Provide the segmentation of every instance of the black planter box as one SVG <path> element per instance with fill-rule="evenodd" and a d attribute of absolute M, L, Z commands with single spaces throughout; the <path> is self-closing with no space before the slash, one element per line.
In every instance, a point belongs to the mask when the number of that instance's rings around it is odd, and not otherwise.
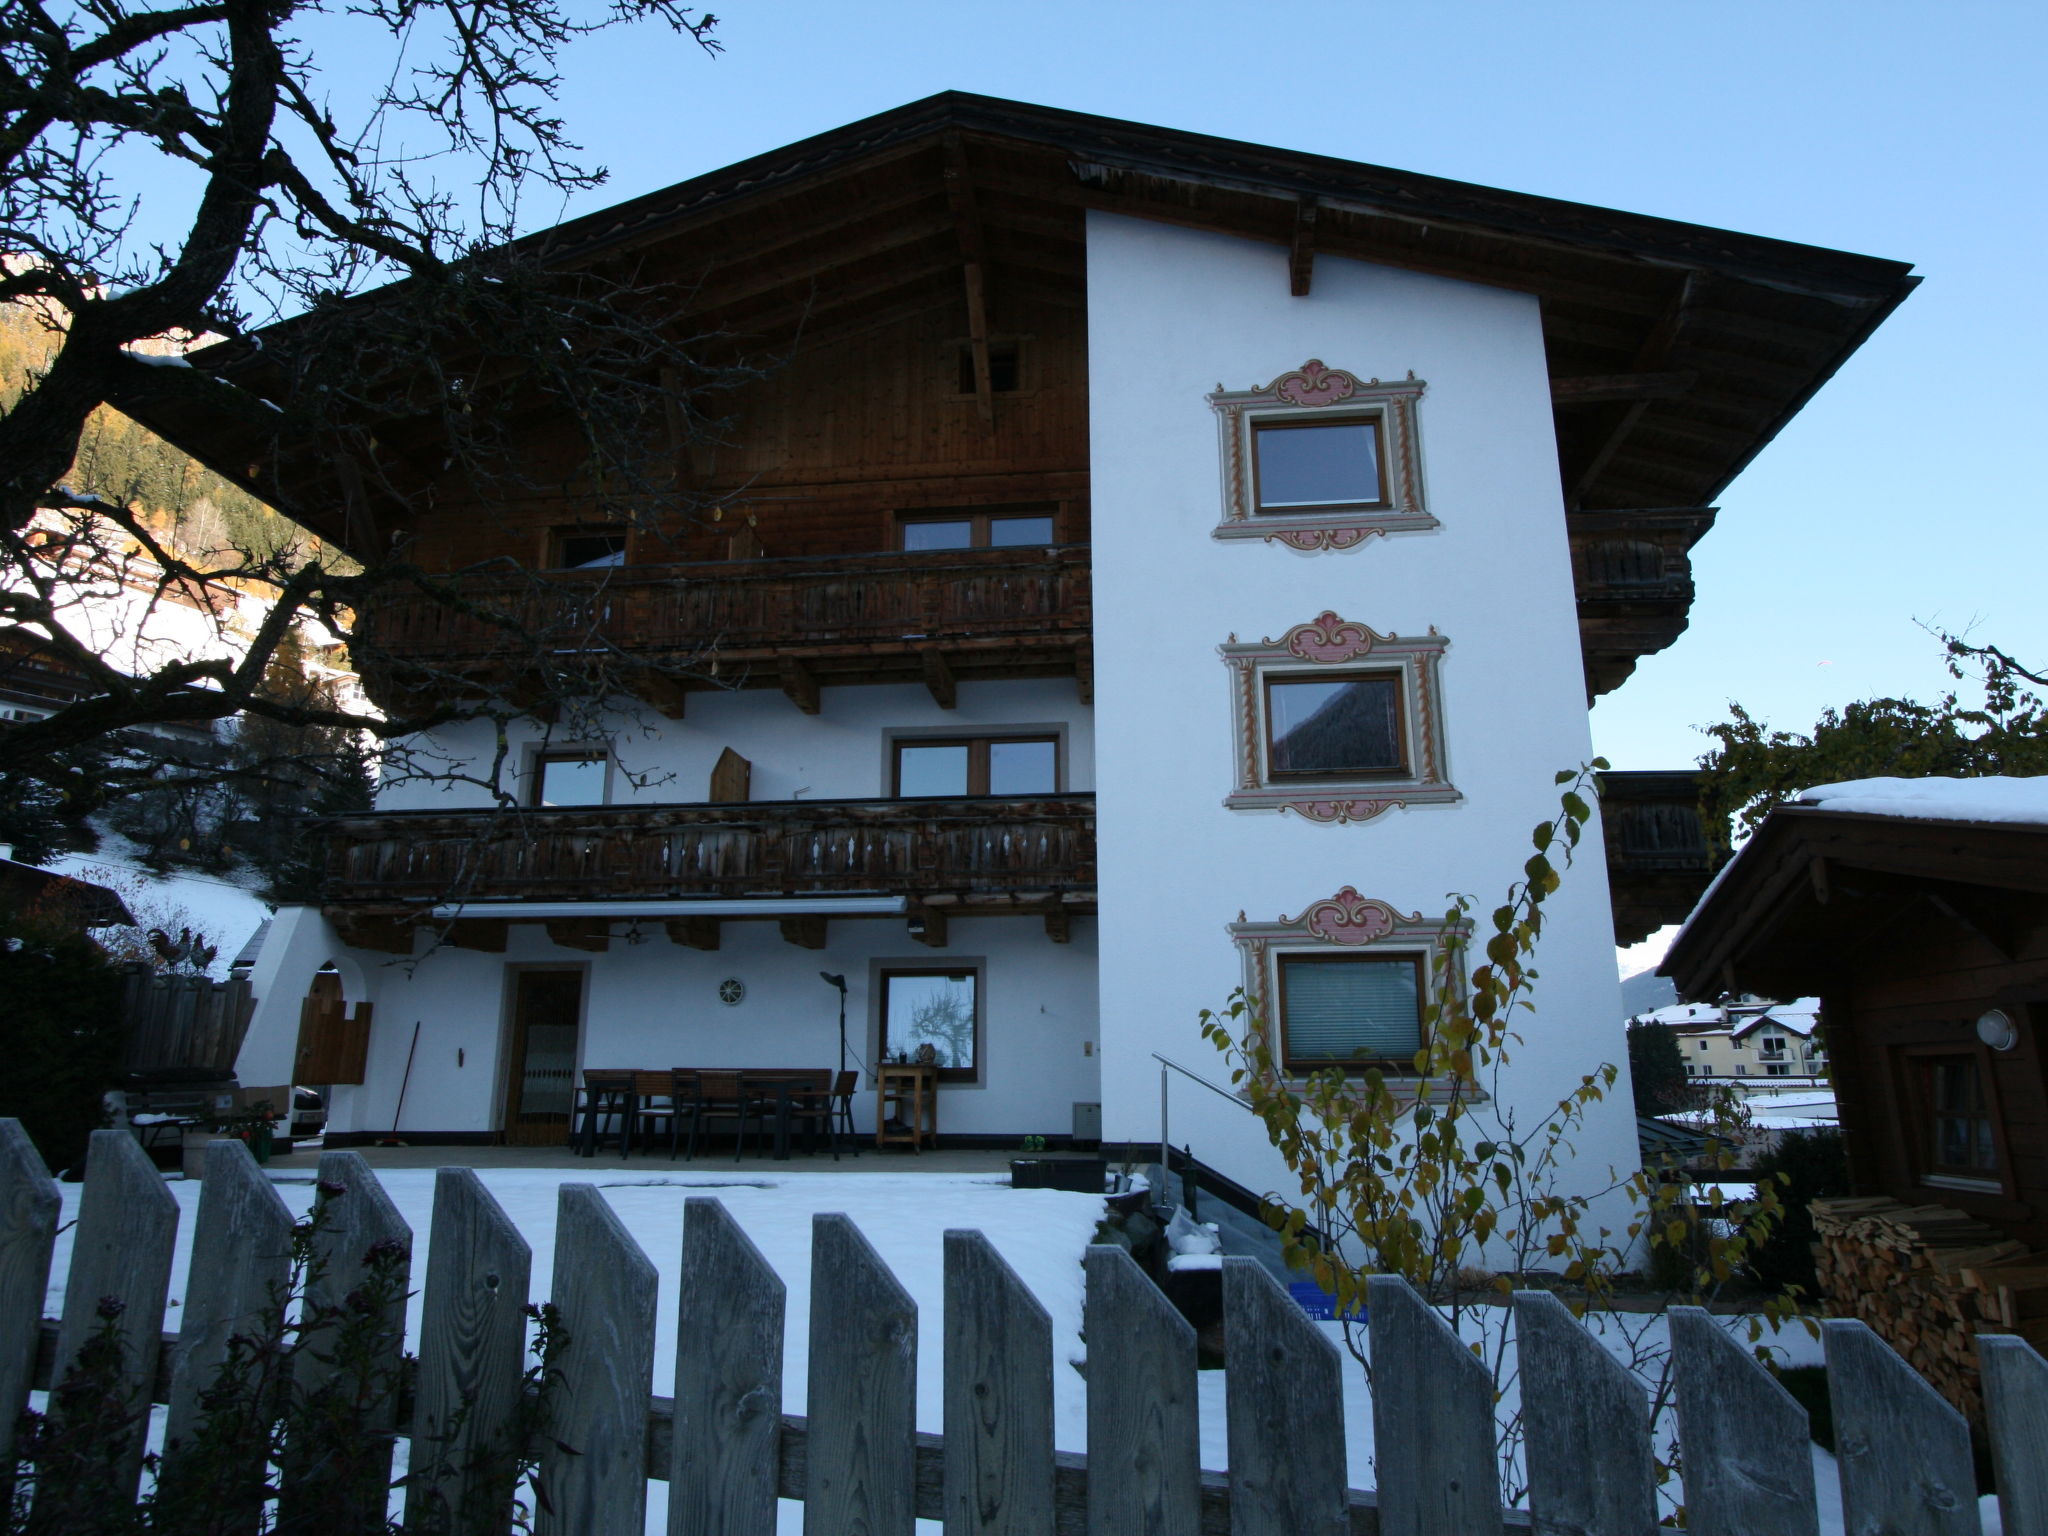
<path fill-rule="evenodd" d="M 1014 1159 L 1010 1165 L 1013 1188 L 1039 1188 L 1098 1194 L 1104 1194 L 1107 1174 L 1107 1160 L 1098 1158 Z"/>

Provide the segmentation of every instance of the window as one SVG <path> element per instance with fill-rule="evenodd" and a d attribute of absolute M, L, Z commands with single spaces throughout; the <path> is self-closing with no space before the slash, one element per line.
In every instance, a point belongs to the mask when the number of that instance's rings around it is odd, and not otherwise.
<path fill-rule="evenodd" d="M 940 1081 L 975 1081 L 978 1071 L 981 1020 L 979 979 L 976 971 L 953 968 L 886 969 L 881 973 L 879 1051 L 884 1060 L 901 1053 L 913 1059 L 924 1044 L 933 1046 Z"/>
<path fill-rule="evenodd" d="M 1016 393 L 1022 389 L 1022 346 L 1016 339 L 992 340 L 987 343 L 991 389 L 994 394 Z M 973 345 L 970 341 L 958 345 L 956 357 L 958 395 L 971 396 L 978 394 Z"/>
<path fill-rule="evenodd" d="M 1398 774 L 1406 771 L 1400 676 L 1396 672 L 1326 676 L 1279 675 L 1266 678 L 1267 766 L 1272 777 Z"/>
<path fill-rule="evenodd" d="M 1439 521 L 1425 509 L 1415 417 L 1426 385 L 1412 377 L 1392 382 L 1364 378 L 1312 360 L 1261 389 L 1218 391 L 1207 398 L 1217 415 L 1223 455 L 1224 516 L 1212 533 L 1218 539 L 1254 538 L 1307 551 L 1351 549 L 1375 536 L 1435 529 Z"/>
<path fill-rule="evenodd" d="M 532 804 L 537 807 L 593 806 L 607 803 L 609 757 L 607 753 L 592 748 L 563 751 L 546 751 L 535 755 L 532 771 Z"/>
<path fill-rule="evenodd" d="M 1961 1179 L 1997 1183 L 2000 1173 L 1993 1116 L 1981 1063 L 1975 1054 L 1943 1054 L 1916 1057 L 1925 1122 L 1924 1153 L 1930 1173 Z"/>
<path fill-rule="evenodd" d="M 1421 1044 L 1422 955 L 1416 954 L 1378 955 L 1282 954 L 1277 963 L 1283 1065 L 1290 1070 L 1311 1070 L 1332 1065 L 1385 1064 L 1408 1070 Z"/>
<path fill-rule="evenodd" d="M 555 569 L 599 569 L 625 565 L 627 530 L 622 526 L 575 526 L 553 529 L 550 538 L 549 567 Z"/>
<path fill-rule="evenodd" d="M 1386 506 L 1379 418 L 1291 419 L 1253 419 L 1252 448 L 1255 513 L 1266 515 L 1307 509 L 1380 508 Z"/>
<path fill-rule="evenodd" d="M 1698 1050 L 1705 1053 L 1709 1048 L 1709 1043 L 1705 1040 L 1698 1041 Z"/>
<path fill-rule="evenodd" d="M 900 797 L 1029 796 L 1058 794 L 1058 739 L 1054 734 L 1010 737 L 900 738 L 893 743 L 893 793 Z"/>
<path fill-rule="evenodd" d="M 1045 546 L 1055 543 L 1055 509 L 1046 507 L 1004 509 L 966 509 L 898 514 L 897 547 L 906 551 Z"/>
<path fill-rule="evenodd" d="M 1448 641 L 1435 631 L 1409 638 L 1386 636 L 1328 611 L 1274 639 L 1223 645 L 1220 654 L 1233 672 L 1233 739 L 1237 746 L 1236 783 L 1223 802 L 1229 809 L 1291 811 L 1312 820 L 1339 823 L 1368 819 L 1394 807 L 1456 802 L 1461 796 L 1445 775 L 1445 741 L 1439 669 Z"/>
<path fill-rule="evenodd" d="M 1789 1075 L 1789 1065 L 1781 1061 L 1771 1061 L 1766 1064 L 1765 1070 L 1767 1075 L 1780 1077 Z"/>

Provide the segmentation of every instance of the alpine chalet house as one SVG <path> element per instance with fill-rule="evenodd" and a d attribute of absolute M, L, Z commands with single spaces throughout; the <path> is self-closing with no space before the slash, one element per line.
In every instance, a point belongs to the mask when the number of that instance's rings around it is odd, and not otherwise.
<path fill-rule="evenodd" d="M 1451 891 L 1498 902 L 1557 803 L 1553 774 L 1590 758 L 1587 706 L 1686 627 L 1690 548 L 1715 520 L 1714 498 L 1911 289 L 1903 264 L 1029 105 L 949 92 L 564 225 L 547 237 L 566 262 L 622 253 L 693 283 L 701 325 L 789 355 L 737 401 L 730 446 L 684 452 L 682 471 L 754 515 L 650 539 L 569 493 L 480 511 L 451 493 L 413 527 L 418 560 L 455 572 L 510 560 L 586 586 L 604 642 L 676 669 L 582 732 L 533 719 L 509 740 L 527 810 L 505 814 L 479 790 L 418 782 L 331 828 L 323 903 L 281 912 L 252 977 L 261 1002 L 238 1068 L 243 1083 L 330 1082 L 334 1138 L 560 1139 L 577 1073 L 600 1068 L 838 1068 L 842 977 L 862 1132 L 875 1129 L 875 1067 L 929 1044 L 941 1140 L 1094 1137 L 1140 1148 L 1160 1140 L 1162 1056 L 1212 1080 L 1227 1076 L 1196 1020 L 1243 985 L 1276 1021 L 1287 1065 L 1406 1063 L 1418 1046 L 1418 993 Z M 1708 873 L 1688 776 L 1614 776 L 1605 868 L 1590 842 L 1545 925 L 1539 1003 L 1513 1071 L 1516 1104 L 1538 1113 L 1600 1063 L 1625 1059 L 1612 943 L 1684 915 Z M 1171 1141 L 1255 1190 L 1280 1181 L 1256 1118 L 1178 1073 L 1168 1087 Z M 466 629 L 369 614 L 446 675 L 470 664 Z M 1590 1169 L 1634 1164 L 1634 1126 L 1622 1091 L 1578 1139 Z M 259 477 L 258 493 L 346 543 L 340 510 Z M 487 760 L 494 740 L 482 725 L 448 727 L 432 745 L 452 762 Z M 540 419 L 521 427 L 538 452 L 566 428 Z M 201 426 L 162 424 L 204 455 Z"/>

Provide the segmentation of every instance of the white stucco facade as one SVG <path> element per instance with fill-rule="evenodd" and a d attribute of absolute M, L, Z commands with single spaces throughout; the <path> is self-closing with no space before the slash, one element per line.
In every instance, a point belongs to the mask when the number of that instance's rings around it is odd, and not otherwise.
<path fill-rule="evenodd" d="M 1095 617 L 1104 1135 L 1118 1141 L 1157 1138 L 1161 1054 L 1225 1081 L 1222 1057 L 1198 1036 L 1199 1010 L 1222 1005 L 1244 975 L 1228 924 L 1291 916 L 1349 886 L 1406 914 L 1441 915 L 1453 890 L 1497 906 L 1529 853 L 1529 829 L 1557 813 L 1554 773 L 1591 758 L 1573 588 L 1537 302 L 1522 294 L 1321 256 L 1309 297 L 1290 297 L 1285 249 L 1091 211 L 1089 261 L 1093 564 L 1099 600 Z M 1390 810 L 1363 822 L 1318 825 L 1295 814 L 1224 809 L 1237 747 L 1223 643 L 1280 636 L 1327 610 L 1386 635 L 1443 634 L 1442 726 L 1456 802 Z M 1373 538 L 1346 550 L 1303 553 L 1271 542 L 1215 539 L 1224 500 L 1212 391 L 1262 386 L 1313 358 L 1366 379 L 1422 379 L 1416 434 L 1435 530 Z M 1603 1061 L 1625 1066 L 1606 874 L 1595 837 L 1547 913 L 1537 1005 L 1514 1063 L 1512 1100 L 1527 1111 L 1549 1106 Z M 1172 1087 L 1172 1139 L 1257 1190 L 1279 1185 L 1279 1166 L 1257 1121 L 1193 1084 Z M 1636 1165 L 1626 1083 L 1578 1138 L 1589 1172 Z"/>

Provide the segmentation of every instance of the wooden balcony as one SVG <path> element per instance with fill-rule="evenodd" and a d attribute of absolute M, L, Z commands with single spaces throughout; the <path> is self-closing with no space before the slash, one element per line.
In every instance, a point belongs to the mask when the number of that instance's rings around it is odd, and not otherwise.
<path fill-rule="evenodd" d="M 1699 811 L 1699 774 L 1693 770 L 1674 771 L 1611 771 L 1600 775 L 1602 819 L 1616 942 L 1623 945 L 1639 942 L 1663 926 L 1684 921 L 1727 855 L 1711 844 Z"/>
<path fill-rule="evenodd" d="M 493 811 L 368 813 L 326 820 L 323 898 L 330 908 L 396 916 L 462 903 L 466 914 L 488 916 L 490 902 L 605 902 L 873 895 L 907 897 L 914 905 L 957 910 L 1082 902 L 1091 910 L 1096 882 L 1093 795 L 1059 797 L 806 801 Z"/>
<path fill-rule="evenodd" d="M 1574 512 L 1567 517 L 1589 701 L 1620 686 L 1631 674 L 1640 658 L 1671 645 L 1687 627 L 1694 588 L 1688 551 L 1713 524 L 1716 508 L 1682 508 L 1635 511 Z"/>
<path fill-rule="evenodd" d="M 948 708 L 956 681 L 995 677 L 1075 675 L 1089 688 L 1090 550 L 1073 545 L 623 567 L 587 572 L 488 571 L 448 578 L 448 600 L 419 594 L 384 601 L 362 615 L 358 660 L 370 695 L 388 709 L 450 687 L 518 688 L 543 671 L 558 672 L 586 659 L 670 714 L 680 714 L 687 692 L 723 687 L 782 687 L 806 712 L 816 712 L 820 685 L 920 681 Z"/>

